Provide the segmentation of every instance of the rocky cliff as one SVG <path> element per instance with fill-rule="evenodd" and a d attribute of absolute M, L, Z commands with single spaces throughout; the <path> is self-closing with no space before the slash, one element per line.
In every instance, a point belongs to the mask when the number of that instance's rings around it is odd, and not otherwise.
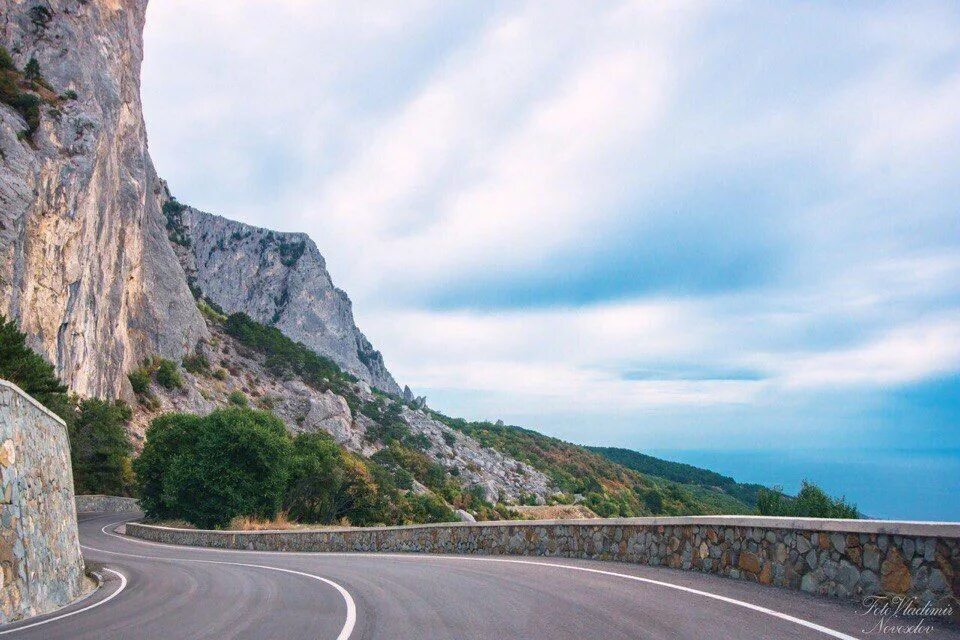
<path fill-rule="evenodd" d="M 168 233 L 194 292 L 221 307 L 227 313 L 245 313 L 258 322 L 275 326 L 289 337 L 332 359 L 343 369 L 373 386 L 389 393 L 400 394 L 400 388 L 386 368 L 382 356 L 355 325 L 351 302 L 346 293 L 334 286 L 321 254 L 312 240 L 305 234 L 277 232 L 252 226 L 199 211 L 169 199 L 165 205 Z"/>
<path fill-rule="evenodd" d="M 207 334 L 181 268 L 167 240 L 160 205 L 161 187 L 149 156 L 140 100 L 139 79 L 146 0 L 46 0 L 42 3 L 0 0 L 0 42 L 10 53 L 17 70 L 1 70 L 6 101 L 0 101 L 0 313 L 17 319 L 36 349 L 44 354 L 74 391 L 86 395 L 120 395 L 127 385 L 126 374 L 139 359 L 152 353 L 178 358 Z M 33 58 L 39 74 L 22 73 Z M 39 107 L 31 113 L 29 96 L 39 97 Z"/>

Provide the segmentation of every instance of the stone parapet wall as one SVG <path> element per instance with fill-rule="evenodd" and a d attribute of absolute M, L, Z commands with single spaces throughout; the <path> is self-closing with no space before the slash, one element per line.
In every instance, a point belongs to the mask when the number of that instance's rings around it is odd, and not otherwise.
<path fill-rule="evenodd" d="M 933 601 L 960 594 L 960 525 L 754 517 L 706 517 L 642 518 L 559 521 L 494 522 L 370 528 L 253 532 L 237 532 L 177 529 L 130 523 L 125 529 L 129 535 L 161 543 L 243 550 L 319 552 L 403 552 L 539 556 L 618 561 L 704 572 L 835 597 L 854 598 L 883 593 L 905 594 Z"/>
<path fill-rule="evenodd" d="M 84 567 L 79 544 L 68 436 L 65 423 L 13 384 L 0 380 L 0 624 L 54 610 L 74 600 L 81 592 Z"/>
<path fill-rule="evenodd" d="M 76 509 L 77 513 L 88 512 L 119 513 L 136 513 L 140 511 L 140 505 L 138 499 L 127 497 L 103 495 L 77 495 L 75 498 Z"/>

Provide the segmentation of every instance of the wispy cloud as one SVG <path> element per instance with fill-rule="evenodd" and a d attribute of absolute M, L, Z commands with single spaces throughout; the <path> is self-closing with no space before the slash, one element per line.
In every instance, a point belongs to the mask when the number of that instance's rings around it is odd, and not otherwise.
<path fill-rule="evenodd" d="M 429 394 L 453 413 L 523 416 L 548 432 L 556 425 L 614 429 L 674 447 L 710 429 L 747 436 L 774 428 L 798 438 L 820 437 L 828 422 L 812 426 L 811 406 L 825 406 L 838 390 L 845 394 L 842 429 L 868 428 L 878 416 L 879 396 L 960 373 L 960 108 L 960 12 L 953 3 L 792 4 L 672 2 L 416 3 L 279 2 L 170 0 L 150 5 L 144 97 L 154 157 L 178 196 L 203 208 L 271 227 L 310 232 L 326 255 L 335 280 L 352 295 L 360 322 L 400 379 Z M 931 422 L 927 438 L 946 432 Z"/>

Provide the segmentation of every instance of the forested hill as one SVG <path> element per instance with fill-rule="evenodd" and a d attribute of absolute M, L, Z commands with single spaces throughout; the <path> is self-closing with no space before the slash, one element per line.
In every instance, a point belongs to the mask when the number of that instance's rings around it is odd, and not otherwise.
<path fill-rule="evenodd" d="M 750 506 L 756 506 L 759 492 L 763 488 L 760 484 L 739 483 L 730 477 L 705 469 L 686 464 L 661 459 L 628 449 L 611 447 L 585 447 L 591 451 L 627 468 L 646 474 L 661 477 L 678 483 L 698 486 L 721 491 Z"/>
<path fill-rule="evenodd" d="M 687 483 L 646 471 L 637 470 L 583 446 L 572 444 L 531 430 L 499 423 L 473 422 L 453 418 L 431 411 L 433 417 L 475 439 L 482 444 L 526 463 L 549 477 L 570 499 L 581 500 L 591 509 L 602 517 L 624 517 L 654 515 L 725 514 L 753 513 L 756 503 L 756 490 L 748 494 L 753 501 L 740 500 L 735 494 L 708 484 Z"/>

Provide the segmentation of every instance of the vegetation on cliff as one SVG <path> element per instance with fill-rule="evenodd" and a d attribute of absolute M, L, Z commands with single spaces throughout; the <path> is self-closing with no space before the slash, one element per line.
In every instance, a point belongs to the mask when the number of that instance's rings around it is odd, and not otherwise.
<path fill-rule="evenodd" d="M 432 412 L 433 417 L 478 440 L 481 444 L 498 450 L 528 464 L 549 476 L 567 495 L 568 500 L 579 494 L 586 506 L 602 517 L 627 517 L 658 514 L 750 513 L 752 507 L 718 491 L 704 491 L 695 496 L 687 486 L 641 473 L 623 466 L 585 448 L 523 428 L 485 422 L 469 422 Z"/>

